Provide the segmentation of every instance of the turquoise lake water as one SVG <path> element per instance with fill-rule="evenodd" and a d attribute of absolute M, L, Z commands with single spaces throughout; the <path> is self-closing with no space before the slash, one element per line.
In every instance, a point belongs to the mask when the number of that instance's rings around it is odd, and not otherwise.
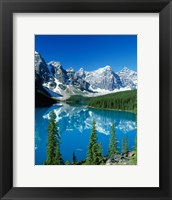
<path fill-rule="evenodd" d="M 107 155 L 110 136 L 111 126 L 112 122 L 116 123 L 115 124 L 115 128 L 118 144 L 119 152 L 121 149 L 122 137 L 128 134 L 129 148 L 131 150 L 135 143 L 136 133 L 137 135 L 136 126 L 136 114 L 131 113 L 127 112 L 108 110 L 104 110 L 88 108 L 85 106 L 81 106 L 64 104 L 62 105 L 54 105 L 50 107 L 46 108 L 36 108 L 35 111 L 35 165 L 42 165 L 46 159 L 46 148 L 48 136 L 47 128 L 49 124 L 50 114 L 53 109 L 56 115 L 56 120 L 61 138 L 61 153 L 64 161 L 72 161 L 72 156 L 73 152 L 74 152 L 78 161 L 86 159 L 87 147 L 88 145 L 92 127 L 92 120 L 95 119 L 96 121 L 96 128 L 97 132 L 98 142 L 102 144 L 104 157 Z"/>

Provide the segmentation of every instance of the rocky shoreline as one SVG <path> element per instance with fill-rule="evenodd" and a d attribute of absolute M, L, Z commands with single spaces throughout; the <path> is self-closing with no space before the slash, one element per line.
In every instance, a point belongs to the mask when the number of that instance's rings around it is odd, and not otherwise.
<path fill-rule="evenodd" d="M 106 157 L 104 157 L 104 164 L 101 165 L 137 165 L 137 156 L 135 151 L 128 151 L 125 153 L 117 154 L 113 154 L 110 158 Z M 82 160 L 82 161 L 77 162 L 75 165 L 85 165 L 86 160 Z M 74 164 L 70 164 L 68 165 L 72 165 Z"/>
<path fill-rule="evenodd" d="M 118 154 L 114 154 L 109 158 L 107 160 L 105 165 L 134 165 L 138 164 L 134 162 L 136 158 L 136 152 L 132 151 L 127 151 L 126 153 Z"/>

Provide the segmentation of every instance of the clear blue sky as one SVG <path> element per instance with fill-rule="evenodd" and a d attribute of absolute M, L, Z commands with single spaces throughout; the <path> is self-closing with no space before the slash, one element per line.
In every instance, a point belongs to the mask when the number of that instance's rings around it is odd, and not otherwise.
<path fill-rule="evenodd" d="M 72 67 L 76 70 L 80 69 L 82 67 L 87 71 L 91 71 L 107 65 L 110 65 L 113 69 L 116 72 L 120 70 L 125 66 L 133 70 L 137 71 L 137 35 L 35 35 L 35 50 L 40 53 L 46 62 L 53 61 L 58 61 L 62 64 L 65 69 Z"/>

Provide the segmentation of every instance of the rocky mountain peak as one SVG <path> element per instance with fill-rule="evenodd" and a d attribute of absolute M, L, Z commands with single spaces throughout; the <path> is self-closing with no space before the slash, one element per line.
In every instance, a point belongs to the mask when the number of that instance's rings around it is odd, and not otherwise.
<path fill-rule="evenodd" d="M 56 61 L 52 61 L 48 63 L 50 65 L 56 68 L 61 68 L 62 66 L 60 62 Z"/>
<path fill-rule="evenodd" d="M 85 75 L 85 72 L 83 68 L 80 68 L 75 74 L 77 75 L 75 76 L 83 77 L 84 79 Z"/>
<path fill-rule="evenodd" d="M 108 65 L 103 68 L 105 70 L 112 71 L 112 70 L 111 66 Z"/>
<path fill-rule="evenodd" d="M 128 71 L 130 70 L 126 67 L 122 67 L 124 68 L 120 71 L 124 71 L 122 72 L 127 71 Z"/>
<path fill-rule="evenodd" d="M 107 65 L 107 66 L 100 68 L 94 71 L 100 74 L 101 73 L 105 73 L 110 72 L 111 73 L 113 71 L 111 67 L 112 66 Z"/>
<path fill-rule="evenodd" d="M 68 72 L 74 72 L 74 69 L 71 67 L 66 70 Z"/>

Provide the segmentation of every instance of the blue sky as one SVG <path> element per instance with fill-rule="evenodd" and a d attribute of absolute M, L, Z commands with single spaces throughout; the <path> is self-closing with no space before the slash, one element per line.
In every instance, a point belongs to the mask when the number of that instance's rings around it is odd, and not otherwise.
<path fill-rule="evenodd" d="M 124 67 L 128 67 L 130 69 L 137 71 L 137 35 L 35 35 L 35 50 L 40 53 L 46 62 L 53 61 L 58 61 L 62 64 L 65 69 L 72 67 L 76 70 L 83 68 L 87 71 L 91 71 L 107 65 L 110 65 L 113 69 L 116 72 L 120 70 Z"/>

